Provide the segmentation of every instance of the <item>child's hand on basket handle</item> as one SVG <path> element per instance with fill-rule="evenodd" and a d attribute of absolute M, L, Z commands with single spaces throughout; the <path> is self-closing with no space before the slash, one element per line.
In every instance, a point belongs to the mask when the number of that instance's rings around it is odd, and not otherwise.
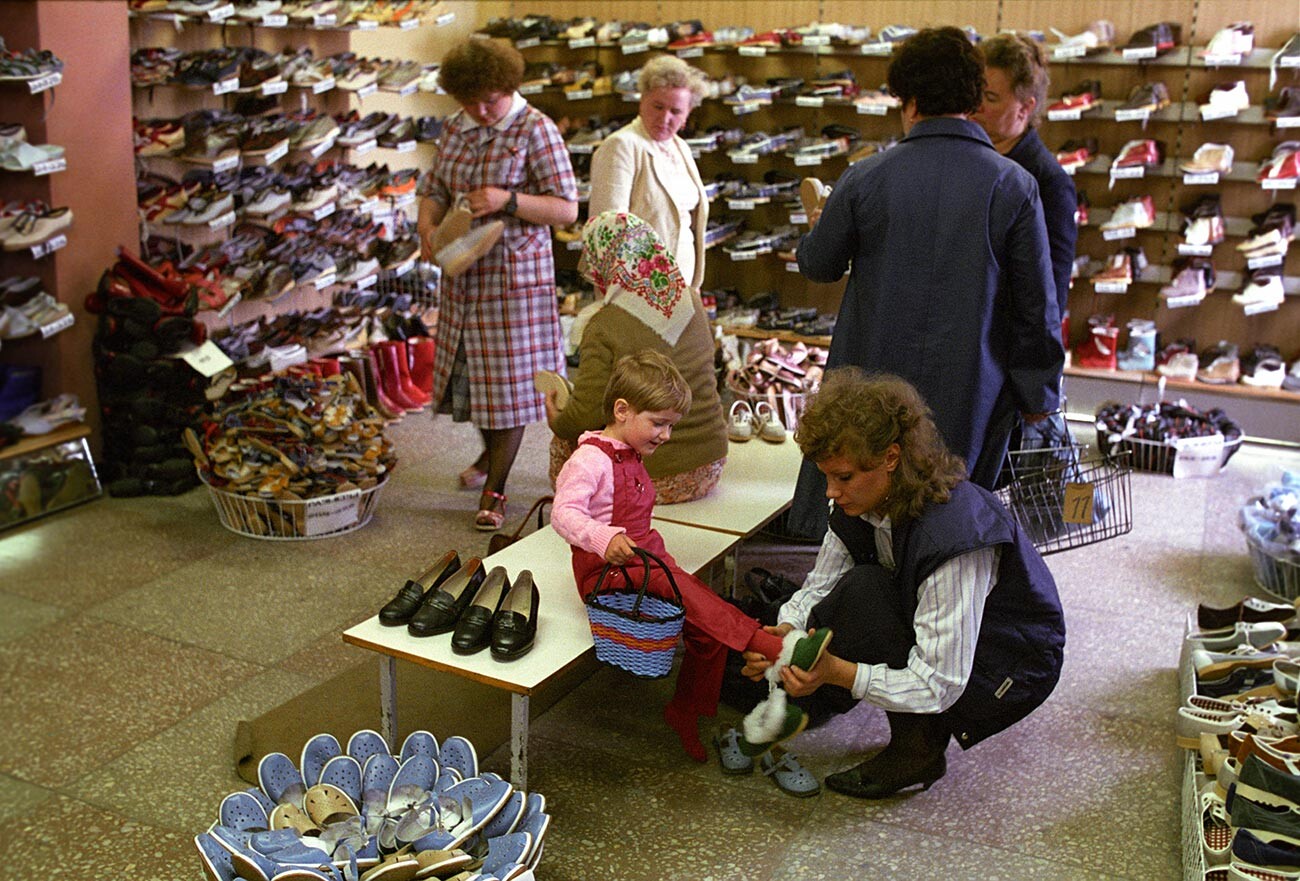
<path fill-rule="evenodd" d="M 633 550 L 637 545 L 624 533 L 619 533 L 612 538 L 607 546 L 605 557 L 606 561 L 613 565 L 623 565 L 630 561 L 635 555 Z"/>

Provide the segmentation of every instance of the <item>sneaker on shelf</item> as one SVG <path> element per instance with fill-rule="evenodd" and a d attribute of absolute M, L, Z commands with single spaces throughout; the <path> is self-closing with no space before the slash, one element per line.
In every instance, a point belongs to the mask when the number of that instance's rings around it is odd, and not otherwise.
<path fill-rule="evenodd" d="M 1199 110 L 1203 116 L 1228 114 L 1235 115 L 1251 106 L 1244 79 L 1218 84 L 1212 87 L 1204 102 L 1200 104 Z"/>
<path fill-rule="evenodd" d="M 1285 295 L 1283 280 L 1276 266 L 1266 270 L 1257 270 L 1250 274 L 1243 290 L 1232 297 L 1232 302 L 1247 308 L 1272 305 L 1279 306 L 1283 303 Z"/>
<path fill-rule="evenodd" d="M 1216 173 L 1225 174 L 1230 172 L 1234 159 L 1234 150 L 1230 144 L 1207 143 L 1199 146 L 1189 161 L 1180 164 L 1180 170 L 1190 174 Z"/>
<path fill-rule="evenodd" d="M 1251 386 L 1269 388 L 1281 388 L 1286 377 L 1286 365 L 1278 348 L 1268 344 L 1256 344 L 1242 357 L 1240 383 Z"/>
<path fill-rule="evenodd" d="M 1136 371 L 1152 371 L 1155 365 L 1155 350 L 1158 331 L 1154 322 L 1148 319 L 1132 319 L 1126 324 L 1129 331 L 1128 344 L 1124 351 L 1117 353 L 1117 369 Z"/>
<path fill-rule="evenodd" d="M 1147 228 L 1153 225 L 1155 220 L 1155 213 L 1153 199 L 1148 194 L 1127 200 L 1120 204 L 1112 214 L 1110 218 L 1101 224 L 1102 230 L 1109 230 L 1125 228 Z"/>
<path fill-rule="evenodd" d="M 1085 341 L 1075 348 L 1073 362 L 1076 366 L 1084 368 L 1114 370 L 1117 366 L 1117 342 L 1120 328 L 1115 327 L 1113 315 L 1095 315 L 1089 318 L 1090 335 Z"/>
<path fill-rule="evenodd" d="M 1218 344 L 1202 352 L 1199 359 L 1196 377 L 1199 381 L 1211 384 L 1231 384 L 1237 382 L 1241 374 L 1240 369 L 1239 350 L 1236 344 L 1221 340 Z"/>
<path fill-rule="evenodd" d="M 1253 52 L 1255 28 L 1251 22 L 1235 22 L 1217 31 L 1205 47 L 1197 53 L 1199 57 L 1211 59 L 1235 56 L 1244 56 Z"/>

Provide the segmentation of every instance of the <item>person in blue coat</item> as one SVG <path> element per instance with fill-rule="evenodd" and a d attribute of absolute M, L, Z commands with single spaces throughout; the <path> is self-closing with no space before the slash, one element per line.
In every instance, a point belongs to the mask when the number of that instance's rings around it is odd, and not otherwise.
<path fill-rule="evenodd" d="M 1064 353 L 1059 335 L 1060 319 L 1041 200 L 1033 176 L 997 152 L 985 131 L 969 118 L 980 108 L 984 87 L 984 57 L 960 29 L 946 27 L 922 30 L 902 44 L 888 70 L 888 87 L 901 101 L 905 137 L 896 146 L 851 166 L 836 184 L 822 211 L 809 217 L 814 226 L 797 247 L 800 272 L 813 281 L 832 282 L 850 273 L 829 351 L 828 367 L 850 364 L 899 375 L 915 385 L 928 404 L 947 447 L 966 462 L 972 482 L 988 488 L 997 478 L 1017 414 L 1032 423 L 1057 408 Z M 826 529 L 825 481 L 811 462 L 803 463 L 788 523 L 791 532 L 819 538 Z"/>

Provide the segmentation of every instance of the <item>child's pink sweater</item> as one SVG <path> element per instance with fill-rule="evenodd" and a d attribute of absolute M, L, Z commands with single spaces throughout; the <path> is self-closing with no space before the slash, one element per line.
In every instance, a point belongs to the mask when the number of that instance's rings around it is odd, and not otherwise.
<path fill-rule="evenodd" d="M 626 532 L 625 528 L 610 525 L 613 518 L 613 464 L 609 456 L 596 446 L 582 444 L 587 438 L 598 437 L 617 448 L 631 450 L 630 446 L 618 440 L 603 436 L 598 431 L 588 431 L 579 436 L 579 446 L 566 462 L 557 476 L 556 489 L 551 515 L 551 525 L 571 545 L 604 557 L 608 545 L 614 536 Z"/>

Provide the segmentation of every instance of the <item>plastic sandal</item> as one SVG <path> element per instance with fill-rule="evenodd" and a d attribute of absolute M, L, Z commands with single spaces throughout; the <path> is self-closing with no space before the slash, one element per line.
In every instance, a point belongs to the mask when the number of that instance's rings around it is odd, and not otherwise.
<path fill-rule="evenodd" d="M 396 813 L 414 806 L 433 790 L 440 776 L 438 764 L 426 756 L 415 755 L 402 764 L 393 778 L 388 795 L 388 813 Z"/>
<path fill-rule="evenodd" d="M 359 811 L 353 799 L 338 787 L 330 784 L 322 783 L 308 789 L 304 800 L 308 817 L 322 827 L 341 819 L 352 816 L 359 816 Z"/>
<path fill-rule="evenodd" d="M 261 803 L 247 792 L 237 792 L 226 796 L 221 802 L 219 810 L 219 824 L 230 829 L 243 831 L 254 830 L 265 830 L 269 828 L 269 817 Z"/>
<path fill-rule="evenodd" d="M 485 490 L 481 496 L 492 498 L 491 507 L 482 508 L 477 512 L 474 522 L 474 528 L 479 531 L 496 531 L 500 529 L 506 517 L 506 509 L 507 495 Z M 498 511 L 497 502 L 501 503 Z"/>
<path fill-rule="evenodd" d="M 748 403 L 743 400 L 736 400 L 732 405 L 729 416 L 728 431 L 729 440 L 736 442 L 746 442 L 754 436 L 754 414 Z"/>
<path fill-rule="evenodd" d="M 469 811 L 473 831 L 479 830 L 509 802 L 514 792 L 513 786 L 504 780 L 493 781 L 480 778 L 467 779 L 439 796 L 440 803 L 444 799 L 451 799 L 464 805 Z"/>
<path fill-rule="evenodd" d="M 504 805 L 482 830 L 483 837 L 489 839 L 515 832 L 522 816 L 526 798 L 526 794 L 520 791 L 514 791 Z"/>
<path fill-rule="evenodd" d="M 476 751 L 472 744 L 464 736 L 454 735 L 445 740 L 441 747 L 439 763 L 445 768 L 453 768 L 458 772 L 463 780 L 478 776 L 478 761 Z"/>
<path fill-rule="evenodd" d="M 820 784 L 814 775 L 801 766 L 793 754 L 782 750 L 773 750 L 760 757 L 760 764 L 763 774 L 769 776 L 781 790 L 793 796 L 803 798 L 817 795 L 820 791 Z M 779 752 L 779 758 L 773 756 Z"/>
<path fill-rule="evenodd" d="M 363 729 L 354 733 L 349 739 L 346 753 L 364 765 L 371 755 L 378 754 L 392 754 L 387 743 L 379 733 L 370 729 Z"/>
<path fill-rule="evenodd" d="M 343 791 L 356 805 L 361 802 L 363 792 L 362 777 L 362 766 L 351 756 L 339 755 L 329 761 L 322 770 L 318 782 L 336 787 Z"/>
<path fill-rule="evenodd" d="M 400 760 L 404 762 L 413 755 L 422 754 L 436 761 L 439 755 L 439 748 L 437 740 L 429 731 L 417 730 L 408 735 L 404 741 L 400 753 Z"/>
<path fill-rule="evenodd" d="M 386 800 L 392 781 L 398 770 L 400 764 L 396 758 L 387 754 L 375 754 L 367 759 L 363 767 L 362 782 L 363 794 L 373 790 L 382 791 Z"/>
<path fill-rule="evenodd" d="M 532 839 L 532 850 L 528 856 L 528 862 L 530 866 L 535 865 L 537 857 L 539 857 L 542 844 L 550 823 L 550 816 L 543 812 L 537 812 L 529 815 L 526 821 L 516 827 L 517 831 L 528 832 Z"/>
<path fill-rule="evenodd" d="M 718 750 L 723 773 L 730 775 L 747 775 L 752 773 L 754 767 L 753 760 L 742 752 L 739 747 L 740 733 L 733 727 L 714 737 L 714 745 Z"/>
<path fill-rule="evenodd" d="M 321 771 L 331 759 L 341 755 L 343 751 L 337 739 L 330 733 L 320 733 L 308 740 L 302 750 L 300 766 L 305 784 L 310 787 L 321 781 Z"/>
<path fill-rule="evenodd" d="M 259 786 L 268 797 L 278 805 L 290 804 L 301 808 L 306 788 L 301 772 L 295 767 L 287 755 L 277 752 L 266 754 L 259 762 L 257 772 Z"/>
<path fill-rule="evenodd" d="M 194 843 L 200 856 L 206 881 L 220 881 L 236 877 L 235 870 L 232 861 L 231 853 L 224 847 L 211 835 L 205 833 L 194 837 Z"/>

